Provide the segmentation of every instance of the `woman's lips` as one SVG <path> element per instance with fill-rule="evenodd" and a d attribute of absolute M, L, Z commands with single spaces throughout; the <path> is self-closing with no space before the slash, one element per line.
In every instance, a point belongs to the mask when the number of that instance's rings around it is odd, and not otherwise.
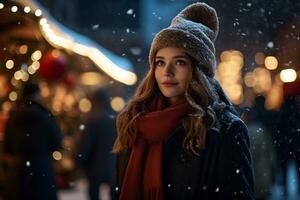
<path fill-rule="evenodd" d="M 164 82 L 161 84 L 165 87 L 172 87 L 178 84 L 176 83 L 168 82 Z"/>

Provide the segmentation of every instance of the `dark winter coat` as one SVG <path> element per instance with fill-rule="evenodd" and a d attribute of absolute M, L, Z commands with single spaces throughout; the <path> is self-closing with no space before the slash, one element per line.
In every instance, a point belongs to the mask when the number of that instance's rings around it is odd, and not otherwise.
<path fill-rule="evenodd" d="M 192 155 L 184 151 L 182 144 L 185 131 L 182 127 L 177 128 L 164 145 L 163 154 L 163 170 L 164 200 L 206 200 L 221 199 L 228 200 L 237 199 L 250 200 L 254 199 L 253 171 L 251 157 L 249 149 L 249 139 L 247 129 L 245 125 L 239 118 L 228 111 L 224 111 L 219 117 L 220 129 L 212 129 L 207 132 L 206 144 L 206 148 L 201 152 L 199 156 Z M 117 177 L 117 184 L 116 193 L 117 197 L 121 189 L 124 175 L 130 154 L 130 149 L 129 151 L 118 154 L 116 167 Z"/>
<path fill-rule="evenodd" d="M 27 103 L 18 105 L 11 113 L 5 129 L 4 148 L 5 153 L 15 158 L 17 162 L 15 168 L 18 176 L 15 184 L 18 191 L 17 199 L 27 200 L 53 200 L 57 199 L 55 185 L 52 163 L 52 152 L 60 148 L 61 138 L 60 131 L 56 123 L 54 118 L 48 110 L 38 103 L 29 100 Z"/>
<path fill-rule="evenodd" d="M 96 113 L 90 116 L 85 125 L 85 130 L 84 130 L 79 153 L 80 156 L 77 159 L 78 164 L 84 167 L 87 176 L 90 181 L 94 181 L 100 184 L 104 182 L 108 183 L 112 185 L 114 181 L 114 174 L 113 170 L 115 163 L 115 155 L 111 152 L 114 141 L 116 136 L 114 119 L 110 118 L 107 113 Z"/>

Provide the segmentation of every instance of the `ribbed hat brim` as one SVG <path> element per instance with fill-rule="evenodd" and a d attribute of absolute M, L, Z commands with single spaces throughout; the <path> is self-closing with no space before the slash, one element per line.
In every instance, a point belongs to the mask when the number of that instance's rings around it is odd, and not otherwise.
<path fill-rule="evenodd" d="M 210 45 L 212 44 L 209 40 L 204 34 L 202 38 L 198 38 L 186 31 L 179 29 L 169 27 L 169 28 L 164 29 L 157 34 L 154 39 L 152 43 L 149 55 L 149 62 L 152 67 L 157 51 L 160 49 L 167 47 L 171 47 L 185 49 L 186 53 L 193 57 L 197 62 L 197 64 L 203 68 L 202 70 L 209 76 L 213 77 L 215 72 L 216 66 L 216 62 L 214 52 L 214 46 Z"/>

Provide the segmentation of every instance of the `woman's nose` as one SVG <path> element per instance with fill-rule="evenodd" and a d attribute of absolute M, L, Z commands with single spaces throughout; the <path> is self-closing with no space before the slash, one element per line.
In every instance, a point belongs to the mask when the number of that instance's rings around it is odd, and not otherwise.
<path fill-rule="evenodd" d="M 164 74 L 167 76 L 173 76 L 174 74 L 174 70 L 172 64 L 167 64 L 164 69 Z"/>

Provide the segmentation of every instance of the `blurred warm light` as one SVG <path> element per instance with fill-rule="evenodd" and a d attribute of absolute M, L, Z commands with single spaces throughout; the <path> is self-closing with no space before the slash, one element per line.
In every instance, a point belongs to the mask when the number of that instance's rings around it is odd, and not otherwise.
<path fill-rule="evenodd" d="M 60 113 L 62 110 L 63 104 L 65 99 L 66 93 L 66 89 L 63 85 L 59 85 L 57 86 L 56 86 L 53 100 L 52 105 L 53 110 L 58 113 Z"/>
<path fill-rule="evenodd" d="M 286 70 L 282 70 L 280 73 L 280 79 L 284 82 L 292 82 L 296 80 L 297 76 L 297 74 L 295 70 L 293 69 L 284 69 Z"/>
<path fill-rule="evenodd" d="M 217 77 L 216 77 L 220 82 L 230 99 L 233 103 L 238 104 L 242 103 L 243 99 L 243 89 L 241 85 L 242 80 L 241 75 L 241 71 L 244 64 L 244 60 L 243 55 L 240 51 L 234 50 L 230 50 L 226 51 L 223 51 L 220 56 L 221 61 L 218 67 L 217 73 Z"/>
<path fill-rule="evenodd" d="M 25 82 L 28 81 L 29 77 L 29 75 L 26 71 L 22 70 L 19 70 L 14 73 L 14 78 L 17 80 L 21 80 Z"/>
<path fill-rule="evenodd" d="M 12 60 L 8 60 L 6 63 L 6 68 L 8 69 L 12 69 L 14 66 L 14 61 Z"/>
<path fill-rule="evenodd" d="M 55 49 L 51 51 L 52 56 L 56 58 L 58 58 L 62 56 L 64 54 L 59 50 Z"/>
<path fill-rule="evenodd" d="M 55 151 L 52 153 L 52 157 L 56 160 L 57 160 L 57 161 L 62 159 L 62 155 L 61 152 L 57 151 Z"/>
<path fill-rule="evenodd" d="M 255 62 L 259 65 L 260 65 L 264 64 L 265 60 L 265 54 L 261 52 L 257 52 L 255 55 Z"/>
<path fill-rule="evenodd" d="M 38 70 L 40 67 L 40 63 L 37 61 L 36 61 L 31 64 L 33 65 L 31 65 L 34 70 Z"/>
<path fill-rule="evenodd" d="M 25 82 L 29 80 L 29 74 L 25 71 L 22 70 L 21 72 L 22 74 L 21 80 Z"/>
<path fill-rule="evenodd" d="M 57 101 L 53 101 L 52 108 L 55 112 L 60 113 L 62 109 L 60 108 L 62 108 L 60 103 Z"/>
<path fill-rule="evenodd" d="M 32 75 L 37 71 L 31 66 L 33 65 L 30 65 L 27 70 L 30 75 Z"/>
<path fill-rule="evenodd" d="M 80 100 L 79 103 L 79 107 L 80 111 L 84 112 L 85 113 L 89 112 L 91 110 L 92 106 L 91 101 L 86 98 L 84 98 Z"/>
<path fill-rule="evenodd" d="M 62 166 L 66 169 L 68 170 L 72 170 L 74 167 L 74 163 L 72 158 L 66 157 L 64 155 L 64 157 L 61 161 Z"/>
<path fill-rule="evenodd" d="M 44 84 L 41 84 L 41 88 L 40 86 L 41 90 L 41 96 L 46 97 L 48 97 L 50 94 L 50 90 L 48 86 Z"/>
<path fill-rule="evenodd" d="M 12 103 L 8 101 L 5 101 L 2 105 L 2 110 L 5 112 L 9 112 L 12 107 Z"/>
<path fill-rule="evenodd" d="M 247 72 L 244 79 L 245 85 L 248 87 L 254 87 L 255 82 L 254 81 L 254 77 L 252 72 Z"/>
<path fill-rule="evenodd" d="M 116 111 L 117 112 L 121 111 L 124 107 L 125 106 L 125 102 L 123 98 L 121 97 L 115 96 L 117 97 L 112 98 L 111 103 L 111 105 L 112 109 Z"/>
<path fill-rule="evenodd" d="M 109 59 L 99 50 L 93 47 L 91 47 L 78 43 L 71 38 L 66 35 L 58 30 L 57 27 L 53 27 L 45 20 L 41 19 L 40 21 L 41 29 L 43 34 L 50 44 L 58 48 L 62 47 L 77 53 L 77 54 L 88 57 L 102 70 L 106 73 L 111 77 L 119 81 L 128 85 L 132 85 L 136 83 L 137 77 L 135 73 L 129 71 L 122 68 L 118 66 Z"/>
<path fill-rule="evenodd" d="M 72 137 L 68 136 L 64 136 L 64 137 L 62 141 L 62 147 L 65 149 L 70 150 L 70 149 L 73 145 L 73 141 Z"/>
<path fill-rule="evenodd" d="M 124 83 L 128 85 L 132 85 L 136 83 L 137 79 L 137 77 L 135 73 L 128 71 L 122 68 L 121 68 L 115 64 L 105 56 L 98 49 L 92 48 L 90 54 L 88 55 L 90 59 L 94 61 L 98 66 L 102 66 L 100 68 L 106 73 L 110 76 L 119 81 Z"/>
<path fill-rule="evenodd" d="M 12 6 L 11 11 L 13 12 L 17 12 L 18 11 L 18 7 L 16 6 Z"/>
<path fill-rule="evenodd" d="M 25 6 L 24 8 L 24 12 L 27 13 L 29 13 L 31 10 L 29 6 Z"/>
<path fill-rule="evenodd" d="M 28 50 L 28 46 L 26 45 L 21 45 L 19 48 L 20 55 L 21 54 L 26 54 Z"/>
<path fill-rule="evenodd" d="M 0 3 L 0 9 L 3 9 L 4 8 L 4 4 Z"/>
<path fill-rule="evenodd" d="M 6 96 L 8 91 L 7 90 L 7 80 L 6 76 L 0 75 L 0 99 L 1 99 Z"/>
<path fill-rule="evenodd" d="M 99 73 L 93 72 L 86 72 L 81 75 L 80 80 L 83 85 L 100 85 L 102 82 L 102 77 Z"/>
<path fill-rule="evenodd" d="M 22 77 L 22 72 L 18 70 L 18 72 L 17 70 L 14 74 L 14 78 L 17 80 L 20 80 Z"/>
<path fill-rule="evenodd" d="M 265 106 L 267 110 L 272 110 L 280 108 L 281 103 L 282 105 L 283 97 L 283 93 L 282 84 L 280 83 L 276 83 L 276 81 L 275 81 L 271 89 L 267 94 L 266 98 L 266 102 Z"/>
<path fill-rule="evenodd" d="M 229 51 L 223 51 L 221 54 L 220 59 L 221 57 L 221 61 L 225 61 L 224 62 L 229 60 L 230 59 L 230 55 Z"/>
<path fill-rule="evenodd" d="M 238 54 L 234 54 L 236 55 L 232 55 L 232 62 L 234 65 L 234 67 L 241 69 L 242 68 L 244 63 L 243 60 L 243 56 Z"/>
<path fill-rule="evenodd" d="M 9 93 L 9 99 L 12 101 L 16 101 L 18 97 L 17 93 L 14 91 L 13 91 Z"/>
<path fill-rule="evenodd" d="M 70 108 L 74 105 L 75 101 L 75 99 L 73 95 L 69 94 L 67 96 L 66 94 L 65 101 L 65 105 L 69 108 Z"/>
<path fill-rule="evenodd" d="M 234 84 L 232 85 L 228 85 L 224 87 L 224 90 L 228 92 L 227 93 L 232 102 L 236 104 L 240 104 L 243 100 L 243 89 L 241 85 L 239 84 Z"/>
<path fill-rule="evenodd" d="M 42 11 L 39 9 L 38 8 L 35 12 L 35 15 L 38 17 L 42 15 Z"/>
<path fill-rule="evenodd" d="M 34 61 L 39 61 L 37 60 L 41 59 L 42 55 L 41 51 L 37 50 L 32 54 L 31 58 L 33 62 Z"/>
<path fill-rule="evenodd" d="M 254 79 L 254 89 L 256 93 L 261 93 L 269 91 L 271 89 L 272 85 L 271 75 L 269 71 L 266 69 L 262 67 L 258 67 L 253 71 Z"/>
<path fill-rule="evenodd" d="M 40 25 L 42 25 L 42 26 L 46 24 L 47 24 L 47 19 L 46 18 L 42 18 L 40 21 Z"/>
<path fill-rule="evenodd" d="M 276 57 L 272 56 L 268 56 L 265 58 L 265 62 L 264 60 L 266 68 L 270 70 L 275 70 L 278 66 L 278 59 L 277 61 Z"/>
<path fill-rule="evenodd" d="M 15 79 L 15 77 L 12 77 L 11 82 L 10 80 L 11 85 L 15 86 L 16 88 L 18 85 L 18 80 Z"/>

